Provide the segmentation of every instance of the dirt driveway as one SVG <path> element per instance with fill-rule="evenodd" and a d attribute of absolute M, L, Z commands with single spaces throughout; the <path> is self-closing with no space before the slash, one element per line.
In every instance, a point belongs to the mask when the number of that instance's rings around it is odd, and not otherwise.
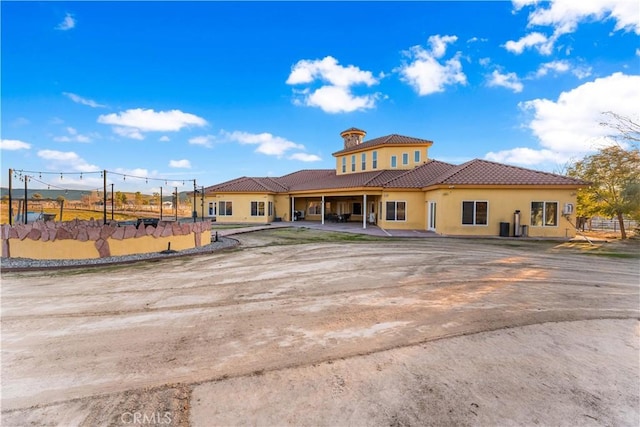
<path fill-rule="evenodd" d="M 447 424 L 638 425 L 640 400 L 639 259 L 588 255 L 557 248 L 554 243 L 448 239 L 393 239 L 292 244 L 286 230 L 239 235 L 240 249 L 201 256 L 98 269 L 2 274 L 2 425 L 438 425 Z M 296 231 L 307 237 L 320 232 Z"/>

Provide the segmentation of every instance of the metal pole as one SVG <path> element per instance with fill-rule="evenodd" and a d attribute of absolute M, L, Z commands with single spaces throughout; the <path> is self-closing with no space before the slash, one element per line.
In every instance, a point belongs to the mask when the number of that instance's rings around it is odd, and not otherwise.
<path fill-rule="evenodd" d="M 193 182 L 193 190 L 194 188 L 193 197 L 193 209 L 192 211 L 193 221 L 195 224 L 197 216 L 196 201 L 196 191 L 197 193 L 196 186 L 196 179 L 194 179 Z"/>
<path fill-rule="evenodd" d="M 106 208 L 107 200 L 107 171 L 103 169 L 103 223 L 106 224 L 107 222 L 107 206 Z"/>
<path fill-rule="evenodd" d="M 112 183 L 111 186 L 111 216 L 112 222 L 114 219 L 114 183 Z"/>
<path fill-rule="evenodd" d="M 159 200 L 160 208 L 160 218 L 158 219 L 162 220 L 163 211 L 162 206 L 163 208 L 163 196 L 162 185 L 160 188 L 160 202 Z"/>
<path fill-rule="evenodd" d="M 12 173 L 13 173 L 12 169 L 9 169 L 8 185 L 8 189 L 9 193 L 8 192 L 9 199 L 8 197 L 9 205 L 8 211 L 9 213 L 9 225 L 12 225 Z"/>
<path fill-rule="evenodd" d="M 178 187 L 174 187 L 175 189 L 175 220 L 177 223 L 178 217 Z"/>
<path fill-rule="evenodd" d="M 367 201 L 367 197 L 366 192 L 363 196 L 363 205 L 361 211 L 363 215 L 363 229 L 366 229 L 367 227 L 367 216 L 368 212 Z"/>
<path fill-rule="evenodd" d="M 202 185 L 201 203 L 202 219 L 204 219 L 204 199 L 205 201 L 204 195 L 205 187 L 203 186 Z"/>
<path fill-rule="evenodd" d="M 27 191 L 28 176 L 26 175 L 24 175 L 24 181 L 25 185 L 24 192 L 25 190 L 24 197 L 24 204 L 25 202 L 24 211 L 24 224 L 27 224 L 28 220 L 27 215 L 27 203 L 28 199 L 27 194 L 28 189 Z"/>

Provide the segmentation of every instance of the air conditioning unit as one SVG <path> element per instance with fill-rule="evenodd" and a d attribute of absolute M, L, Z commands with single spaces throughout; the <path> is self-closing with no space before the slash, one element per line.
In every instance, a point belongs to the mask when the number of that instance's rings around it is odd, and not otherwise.
<path fill-rule="evenodd" d="M 566 203 L 564 204 L 563 213 L 565 215 L 569 215 L 573 213 L 574 211 L 574 205 L 570 203 Z"/>

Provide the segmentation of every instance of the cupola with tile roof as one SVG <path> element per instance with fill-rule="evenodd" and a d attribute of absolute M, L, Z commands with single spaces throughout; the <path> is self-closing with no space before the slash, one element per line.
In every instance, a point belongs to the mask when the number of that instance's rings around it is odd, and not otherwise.
<path fill-rule="evenodd" d="M 363 130 L 352 127 L 340 133 L 341 136 L 344 140 L 344 149 L 352 148 L 362 143 L 366 134 L 367 133 Z"/>

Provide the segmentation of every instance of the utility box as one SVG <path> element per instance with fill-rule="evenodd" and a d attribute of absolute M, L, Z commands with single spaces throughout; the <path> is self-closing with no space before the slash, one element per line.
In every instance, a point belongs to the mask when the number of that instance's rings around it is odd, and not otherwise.
<path fill-rule="evenodd" d="M 500 222 L 500 234 L 499 232 L 500 237 L 509 237 L 510 227 L 510 223 L 508 222 Z"/>

